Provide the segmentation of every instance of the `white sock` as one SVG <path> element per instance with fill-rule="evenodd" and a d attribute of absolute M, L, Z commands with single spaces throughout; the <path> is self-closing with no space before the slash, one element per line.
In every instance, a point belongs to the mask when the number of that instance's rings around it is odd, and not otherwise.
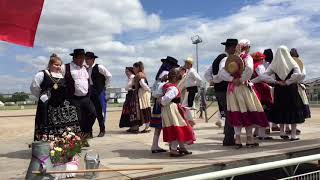
<path fill-rule="evenodd" d="M 241 131 L 242 127 L 234 127 L 235 135 L 239 135 L 240 136 L 241 135 Z"/>
<path fill-rule="evenodd" d="M 246 132 L 246 136 L 253 137 L 252 131 L 253 127 L 251 126 L 247 127 L 245 127 Z"/>
<path fill-rule="evenodd" d="M 178 142 L 179 141 L 172 141 L 171 143 L 170 141 L 170 146 L 171 150 L 176 151 L 177 150 Z"/>
<path fill-rule="evenodd" d="M 259 137 L 266 137 L 265 130 L 267 129 L 264 127 L 259 127 Z"/>
<path fill-rule="evenodd" d="M 285 128 L 285 124 L 280 124 L 280 136 L 285 136 L 286 135 Z"/>
<path fill-rule="evenodd" d="M 297 125 L 298 124 L 291 124 L 291 137 L 292 139 L 296 139 L 297 137 L 296 133 Z"/>
<path fill-rule="evenodd" d="M 161 129 L 159 128 L 155 128 L 153 139 L 152 146 L 151 145 L 151 150 L 156 150 L 161 149 L 159 146 L 159 139 L 161 131 Z"/>

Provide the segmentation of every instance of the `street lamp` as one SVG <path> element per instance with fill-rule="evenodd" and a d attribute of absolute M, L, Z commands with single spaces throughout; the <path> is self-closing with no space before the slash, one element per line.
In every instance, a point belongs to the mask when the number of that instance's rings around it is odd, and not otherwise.
<path fill-rule="evenodd" d="M 196 57 L 197 69 L 197 73 L 198 71 L 199 64 L 198 61 L 198 44 L 202 42 L 202 40 L 199 35 L 196 35 L 192 37 L 191 36 L 192 44 L 195 44 L 196 46 Z"/>

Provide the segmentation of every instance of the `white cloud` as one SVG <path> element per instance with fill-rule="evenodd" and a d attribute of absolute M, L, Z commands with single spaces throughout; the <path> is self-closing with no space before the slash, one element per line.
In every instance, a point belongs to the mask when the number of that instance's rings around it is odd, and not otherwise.
<path fill-rule="evenodd" d="M 320 54 L 318 48 L 320 44 L 319 22 L 320 6 L 320 0 L 306 0 L 302 2 L 297 0 L 263 0 L 255 4 L 245 6 L 228 16 L 216 19 L 195 16 L 161 20 L 158 15 L 146 13 L 138 0 L 110 1 L 112 0 L 97 1 L 84 0 L 80 2 L 75 0 L 46 1 L 37 35 L 37 42 L 44 50 L 43 55 L 30 56 L 24 57 L 16 56 L 21 63 L 24 59 L 29 58 L 28 64 L 24 70 L 31 70 L 27 68 L 44 68 L 47 62 L 50 53 L 54 52 L 61 56 L 65 63 L 71 60 L 69 54 L 73 48 L 81 47 L 95 52 L 99 57 L 97 62 L 106 65 L 113 74 L 113 86 L 122 86 L 125 82 L 124 67 L 132 65 L 135 61 L 142 60 L 145 64 L 149 80 L 153 80 L 160 64 L 160 59 L 168 55 L 178 58 L 181 64 L 184 57 L 195 56 L 195 48 L 190 39 L 192 35 L 199 34 L 204 41 L 199 45 L 200 71 L 208 67 L 214 57 L 225 50 L 220 43 L 227 38 L 249 38 L 252 43 L 252 51 L 256 51 L 271 47 L 275 51 L 277 47 L 284 44 L 290 48 L 295 47 L 300 51 L 300 55 L 305 62 L 309 78 L 317 76 L 319 71 L 320 62 L 316 61 Z"/>
<path fill-rule="evenodd" d="M 0 73 L 0 82 L 1 86 L 0 89 L 0 93 L 9 93 L 25 91 L 29 92 L 29 86 L 31 84 L 26 82 L 31 82 L 32 78 L 33 77 L 21 78 L 10 75 L 1 75 Z"/>

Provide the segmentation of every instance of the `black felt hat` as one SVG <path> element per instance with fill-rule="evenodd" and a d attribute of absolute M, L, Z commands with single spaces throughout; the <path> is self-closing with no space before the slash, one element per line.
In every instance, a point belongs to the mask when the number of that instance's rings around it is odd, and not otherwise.
<path fill-rule="evenodd" d="M 228 46 L 233 45 L 237 45 L 238 44 L 238 40 L 236 39 L 227 39 L 226 42 L 223 42 L 220 44 Z"/>
<path fill-rule="evenodd" d="M 84 49 L 75 49 L 74 48 L 73 53 L 69 54 L 72 56 L 83 55 L 85 55 L 85 53 Z"/>
<path fill-rule="evenodd" d="M 164 59 L 162 59 L 160 60 L 164 63 L 168 63 L 173 65 L 179 67 L 178 62 L 178 60 L 170 56 L 168 56 Z"/>
<path fill-rule="evenodd" d="M 85 55 L 87 57 L 96 59 L 94 58 L 98 58 L 98 56 L 97 56 L 92 52 L 86 52 Z"/>

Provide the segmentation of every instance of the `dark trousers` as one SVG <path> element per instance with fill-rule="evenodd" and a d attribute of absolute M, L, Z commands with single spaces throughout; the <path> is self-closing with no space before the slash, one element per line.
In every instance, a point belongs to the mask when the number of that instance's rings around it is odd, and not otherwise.
<path fill-rule="evenodd" d="M 225 136 L 223 141 L 223 145 L 229 145 L 234 143 L 234 129 L 230 124 L 229 119 L 227 113 L 227 105 L 226 96 L 226 92 L 216 92 L 215 95 L 218 102 L 218 104 L 220 104 L 223 110 L 224 111 L 226 116 L 224 130 L 224 134 Z"/>
<path fill-rule="evenodd" d="M 92 131 L 92 127 L 95 119 L 97 115 L 96 114 L 95 108 L 92 102 L 89 97 L 90 96 L 73 96 L 70 100 L 73 105 L 76 106 L 79 120 L 81 131 L 85 133 L 91 133 Z"/>
<path fill-rule="evenodd" d="M 99 93 L 95 90 L 92 87 L 91 89 L 91 94 L 90 98 L 94 105 L 96 112 L 99 125 L 101 131 L 105 131 L 105 125 L 106 107 L 106 100 L 105 93 L 104 91 Z M 94 122 L 93 123 L 94 125 Z"/>
<path fill-rule="evenodd" d="M 188 107 L 193 107 L 193 105 L 196 93 L 198 92 L 198 87 L 196 86 L 191 86 L 193 87 L 188 87 L 186 88 L 188 92 Z"/>

